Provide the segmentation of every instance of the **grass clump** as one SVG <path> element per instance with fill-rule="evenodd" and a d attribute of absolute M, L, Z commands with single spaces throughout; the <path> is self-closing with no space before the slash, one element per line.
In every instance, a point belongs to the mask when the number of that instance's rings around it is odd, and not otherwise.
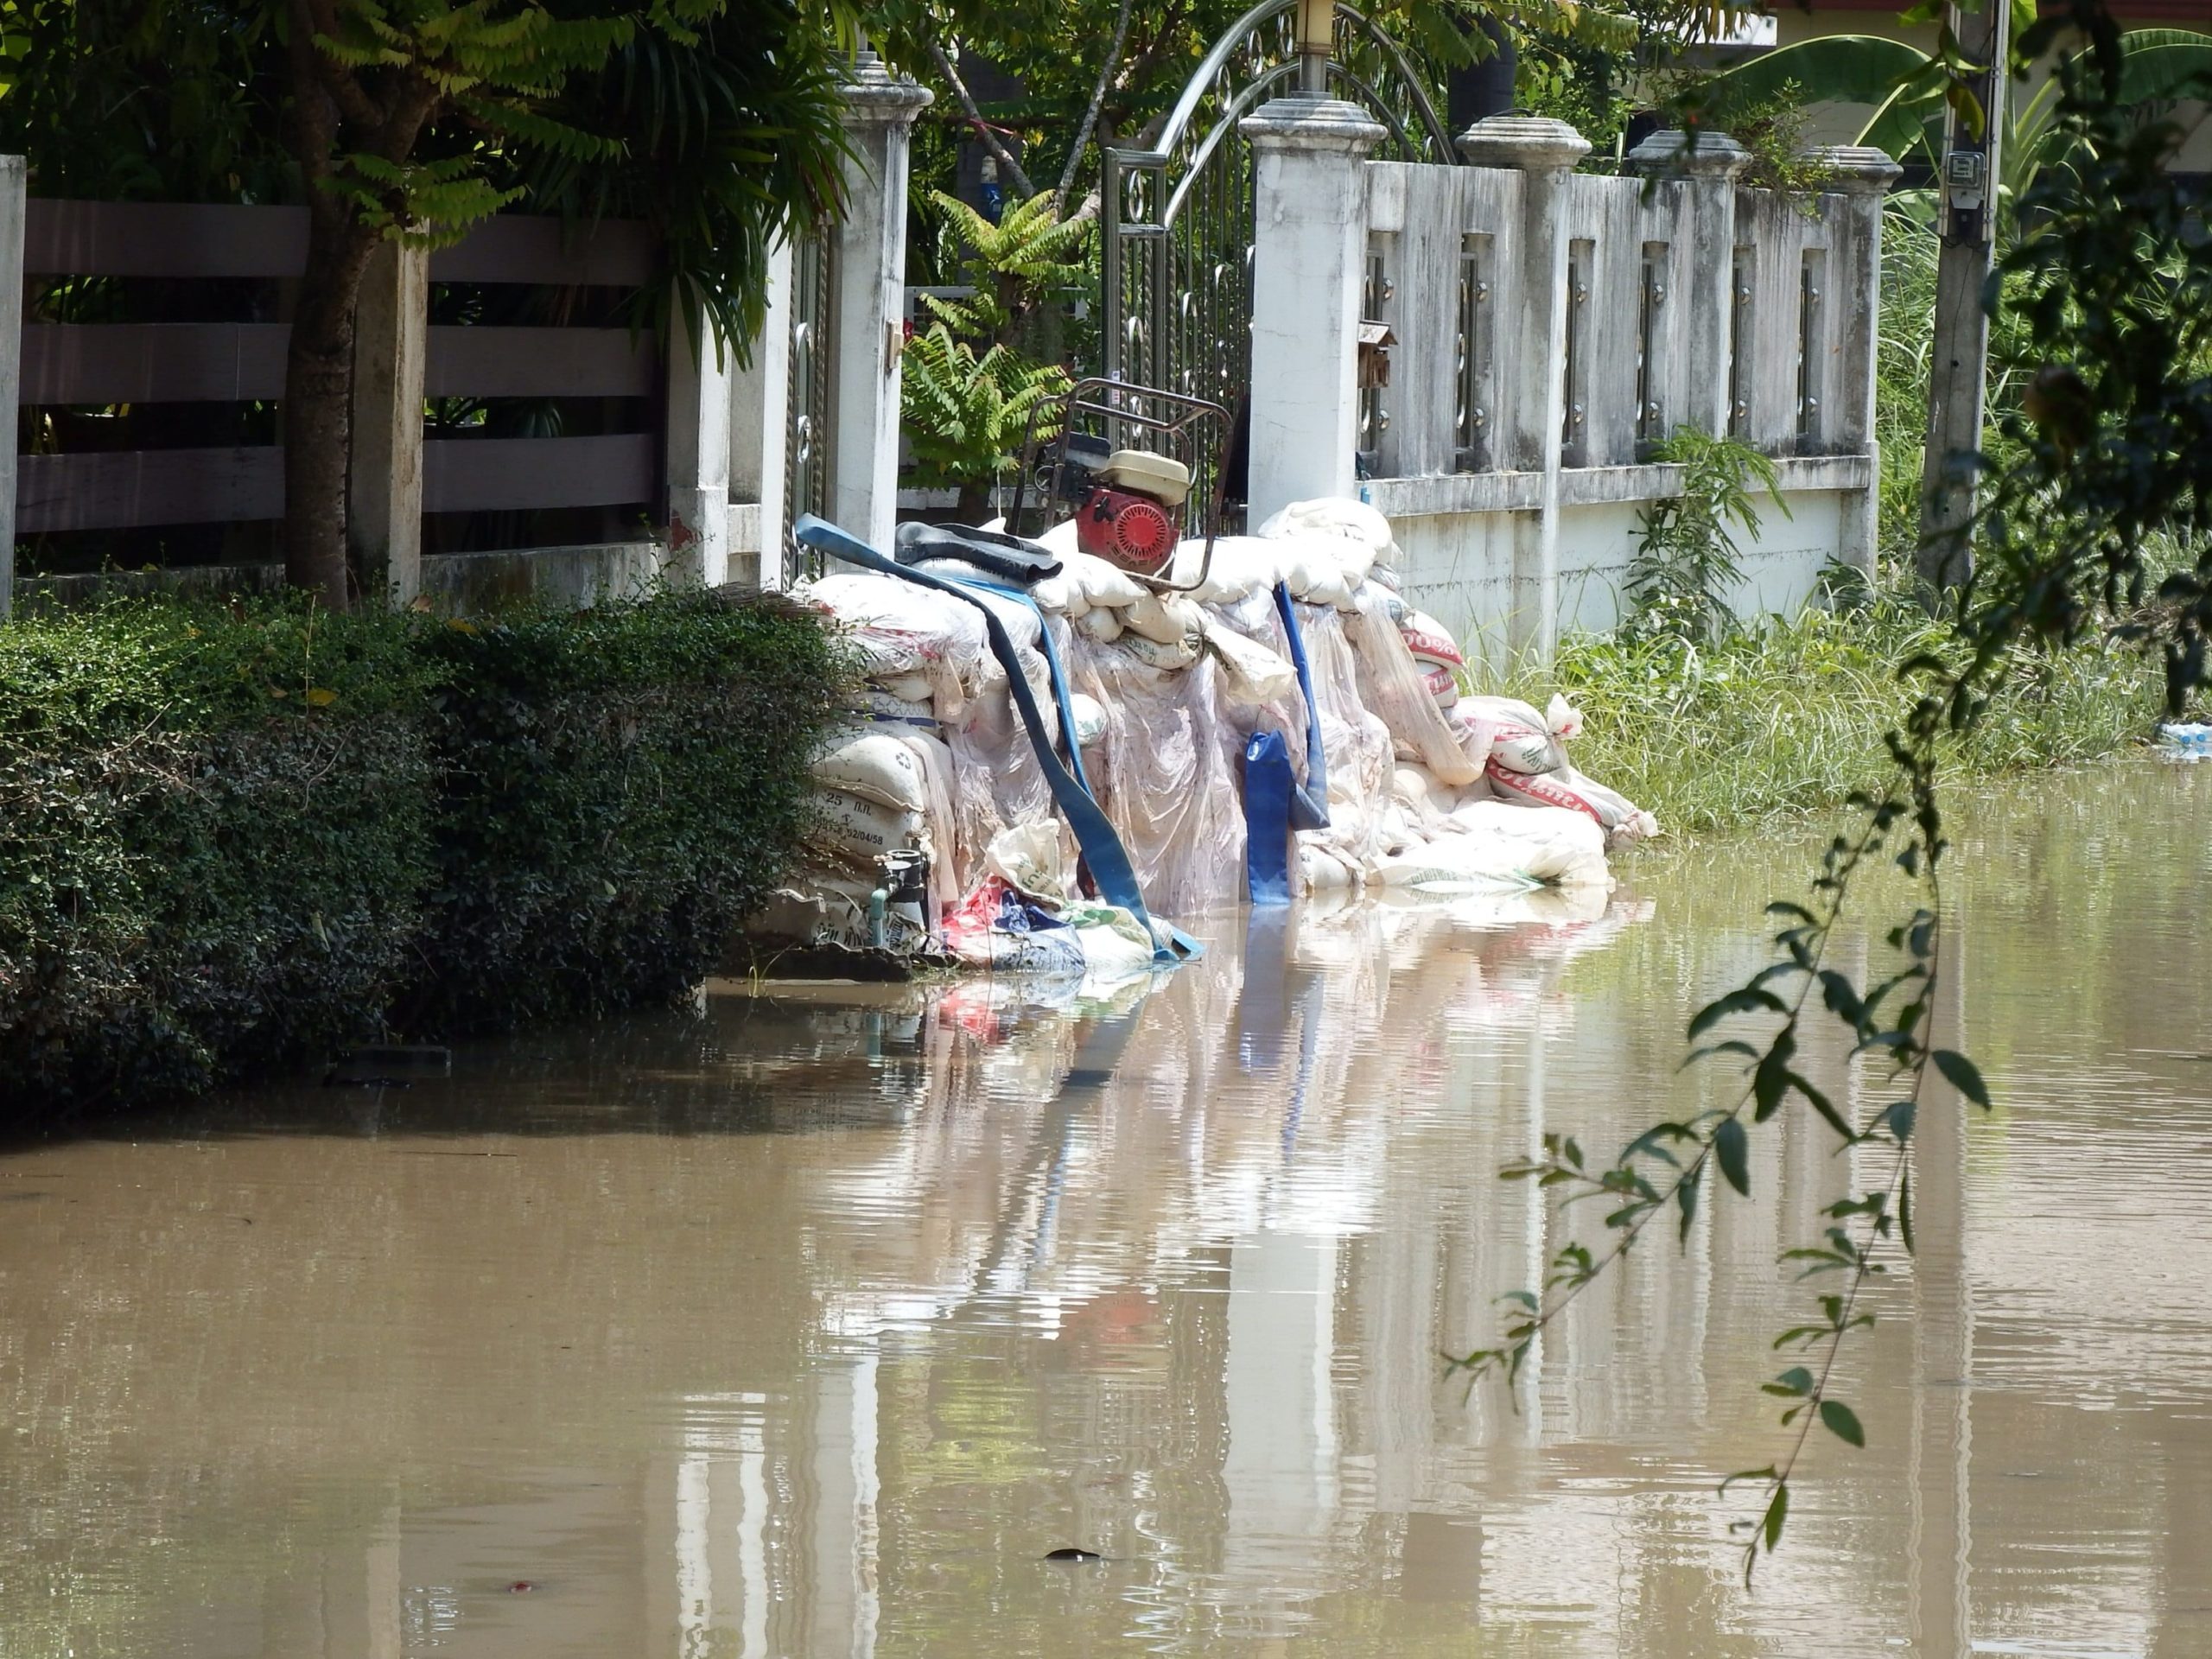
<path fill-rule="evenodd" d="M 1573 747 L 1575 766 L 1652 810 L 1670 830 L 1707 833 L 1834 806 L 1853 792 L 1886 785 L 1894 770 L 1884 738 L 1903 721 L 1911 693 L 1896 675 L 1898 663 L 1949 648 L 1949 630 L 1907 602 L 1885 598 L 1845 610 L 1812 608 L 1703 643 L 1664 627 L 1565 641 L 1550 669 L 1522 674 L 1509 690 L 1540 704 L 1554 690 L 1564 690 L 1586 713 L 1586 728 Z M 2159 712 L 2163 683 L 2158 663 L 2120 646 L 2087 646 L 2018 660 L 1977 728 L 1958 745 L 1954 775 L 1981 775 L 2096 760 L 2149 735 Z"/>

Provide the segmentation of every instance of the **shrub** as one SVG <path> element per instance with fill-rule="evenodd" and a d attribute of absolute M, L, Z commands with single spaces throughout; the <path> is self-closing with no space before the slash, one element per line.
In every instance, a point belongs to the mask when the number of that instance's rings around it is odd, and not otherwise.
<path fill-rule="evenodd" d="M 671 998 L 711 969 L 725 933 L 764 893 L 799 840 L 812 744 L 842 696 L 841 665 L 819 622 L 795 611 L 689 593 L 571 614 L 522 613 L 495 623 L 442 625 L 416 616 L 332 617 L 294 599 L 222 606 L 162 598 L 19 619 L 0 628 L 0 1096 L 20 1110 L 144 1101 L 324 1058 L 334 1046 L 401 1029 L 428 1035 Z"/>
<path fill-rule="evenodd" d="M 397 619 L 336 617 L 281 600 L 238 607 L 140 601 L 74 614 L 23 618 L 0 630 L 0 1075 L 14 1099 L 83 1103 L 193 1090 L 256 1062 L 283 1065 L 374 1029 L 403 972 L 429 864 L 429 768 L 419 718 L 425 669 Z"/>
<path fill-rule="evenodd" d="M 842 673 L 817 620 L 766 603 L 735 604 L 711 594 L 675 594 L 575 613 L 517 612 L 480 626 L 459 621 L 429 632 L 425 646 L 442 669 L 429 727 L 443 785 L 420 977 L 405 1003 L 409 1029 L 439 1033 L 666 1001 L 694 986 L 714 965 L 726 935 L 766 893 L 797 846 L 809 795 L 807 760 L 842 697 Z"/>

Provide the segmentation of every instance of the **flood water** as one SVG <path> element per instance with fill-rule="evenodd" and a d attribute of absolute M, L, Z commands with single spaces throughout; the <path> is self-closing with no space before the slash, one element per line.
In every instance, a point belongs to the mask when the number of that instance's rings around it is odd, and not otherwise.
<path fill-rule="evenodd" d="M 1916 1265 L 1891 1275 L 1844 1367 L 1870 1446 L 1817 1440 L 1783 1549 L 1745 1591 L 1714 1478 L 1778 1453 L 1768 1338 L 1805 1305 L 1775 1262 L 1852 1177 L 1817 1123 L 1777 1121 L 1755 1141 L 1755 1200 L 1710 1207 L 1686 1243 L 1648 1249 L 1548 1336 L 1518 1400 L 1447 1377 L 1437 1356 L 1492 1335 L 1498 1294 L 1528 1282 L 1567 1235 L 1534 1189 L 1493 1175 L 1554 1129 L 1603 1147 L 1720 1087 L 1675 1071 L 1687 1013 L 1758 959 L 1760 906 L 1809 870 L 1802 836 L 1639 857 L 1604 913 L 1464 905 L 1214 922 L 1211 954 L 1146 993 L 1053 1009 L 1005 983 L 757 996 L 712 986 L 700 1012 L 463 1050 L 449 1082 L 254 1091 L 168 1121 L 0 1155 L 0 1654 L 313 1659 L 1096 1654 L 1720 1656 L 2212 1655 L 2212 1002 L 2202 950 L 2212 898 L 2212 771 L 2144 766 L 2028 783 L 1976 805 L 1962 838 L 1955 1020 L 2000 1094 L 1994 1114 L 1923 1117 Z M 1839 1044 L 1824 1039 L 1808 1063 L 1843 1088 Z M 1062 1545 L 1101 1552 L 1096 1564 L 1041 1561 Z"/>

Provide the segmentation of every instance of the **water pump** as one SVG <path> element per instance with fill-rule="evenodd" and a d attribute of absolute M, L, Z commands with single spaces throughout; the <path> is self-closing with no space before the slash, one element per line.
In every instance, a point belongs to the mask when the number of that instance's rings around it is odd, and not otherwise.
<path fill-rule="evenodd" d="M 1070 444 L 1068 481 L 1074 484 L 1077 544 L 1082 550 L 1140 575 L 1154 575 L 1173 558 L 1179 537 L 1181 509 L 1189 490 L 1189 469 L 1175 460 L 1135 449 L 1113 450 L 1094 467 L 1081 464 L 1095 458 Z"/>

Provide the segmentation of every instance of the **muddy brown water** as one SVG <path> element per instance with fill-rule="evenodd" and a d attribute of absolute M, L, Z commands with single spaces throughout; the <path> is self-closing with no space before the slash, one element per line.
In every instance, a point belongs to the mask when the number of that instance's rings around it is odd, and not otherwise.
<path fill-rule="evenodd" d="M 1745 1592 L 1714 1477 L 1777 1452 L 1766 1340 L 1803 1302 L 1775 1263 L 1852 1174 L 1816 1124 L 1773 1125 L 1756 1141 L 1755 1201 L 1713 1207 L 1681 1249 L 1650 1249 L 1546 1338 L 1519 1402 L 1447 1378 L 1435 1357 L 1495 1330 L 1494 1297 L 1528 1281 L 1567 1235 L 1530 1189 L 1492 1174 L 1553 1128 L 1602 1146 L 1718 1087 L 1674 1071 L 1687 1011 L 1758 958 L 1759 906 L 1807 868 L 1798 837 L 1642 857 L 1604 912 L 1462 904 L 1211 923 L 1211 955 L 1147 993 L 1059 1007 L 1008 984 L 760 997 L 714 986 L 701 1011 L 464 1050 L 452 1077 L 403 1090 L 259 1090 L 164 1121 L 0 1155 L 0 1654 L 307 1658 L 1099 1654 L 1714 1656 L 2212 1655 L 2212 993 L 2202 968 L 2212 889 L 2212 772 L 2145 766 L 2030 783 L 1977 804 L 1963 842 L 1957 1018 L 2000 1094 L 1988 1118 L 1936 1109 L 1923 1122 L 1919 1262 L 1878 1288 L 1879 1324 L 1845 1362 L 1870 1446 L 1817 1446 L 1783 1551 Z"/>

